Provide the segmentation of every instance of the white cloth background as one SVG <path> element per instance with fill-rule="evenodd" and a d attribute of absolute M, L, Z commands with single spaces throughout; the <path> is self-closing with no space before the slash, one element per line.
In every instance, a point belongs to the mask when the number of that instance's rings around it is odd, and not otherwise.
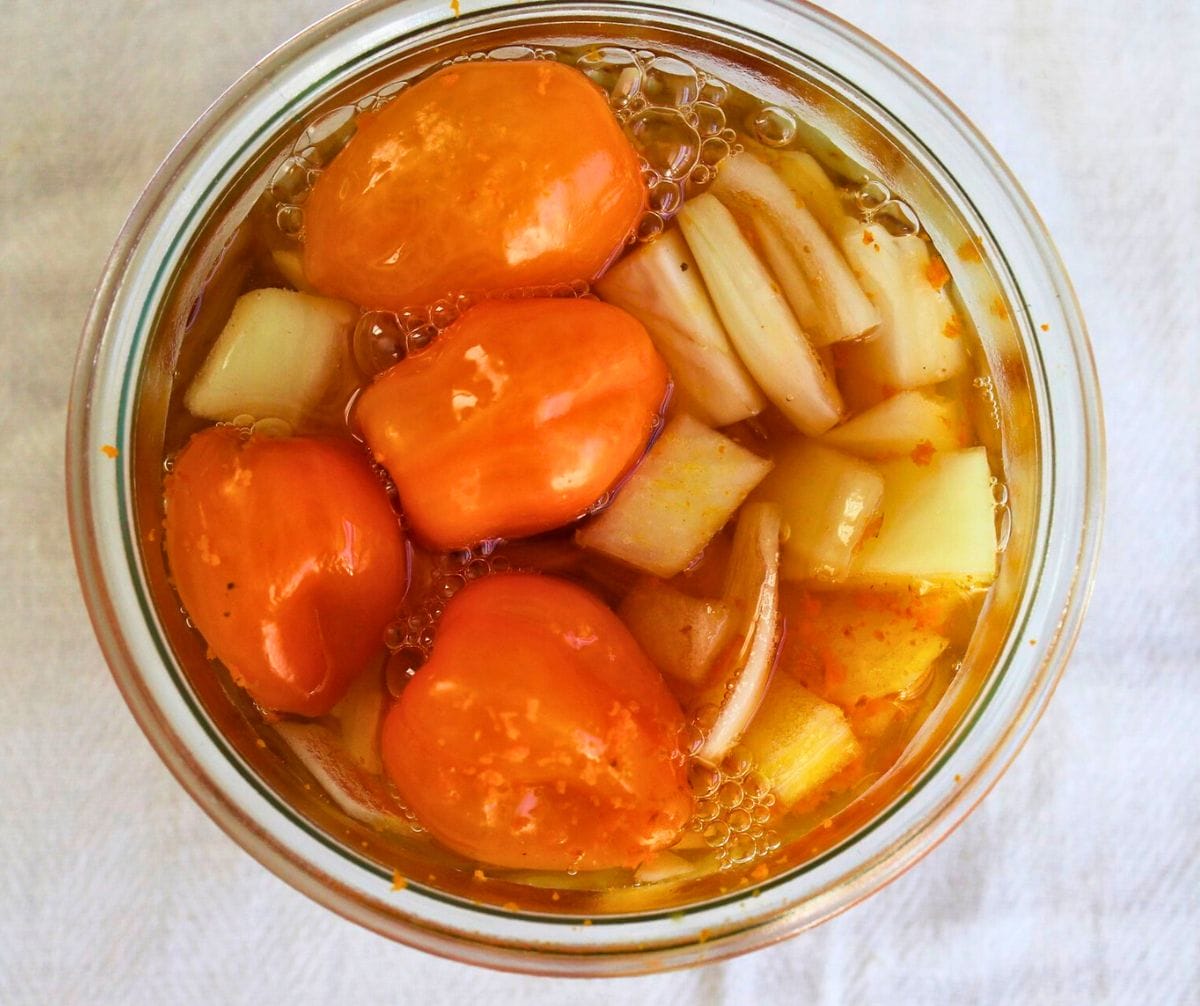
<path fill-rule="evenodd" d="M 256 865 L 190 802 L 144 741 L 102 663 L 76 587 L 65 526 L 61 447 L 69 376 L 80 327 L 106 254 L 143 183 L 188 124 L 257 57 L 332 8 L 335 0 L 143 0 L 7 0 L 0 23 L 0 509 L 0 1003 L 458 1002 L 721 1003 L 1197 1002 L 1200 995 L 1200 698 L 1200 589 L 1198 201 L 1200 7 L 1192 0 L 1004 0 L 837 0 L 832 7 L 911 61 L 966 111 L 1014 169 L 1054 233 L 1088 314 L 1108 411 L 1110 491 L 1104 551 L 1089 620 L 1055 701 L 1016 764 L 969 821 L 917 868 L 862 905 L 816 931 L 762 953 L 688 972 L 615 982 L 570 983 L 487 973 L 399 948 L 324 911 Z"/>

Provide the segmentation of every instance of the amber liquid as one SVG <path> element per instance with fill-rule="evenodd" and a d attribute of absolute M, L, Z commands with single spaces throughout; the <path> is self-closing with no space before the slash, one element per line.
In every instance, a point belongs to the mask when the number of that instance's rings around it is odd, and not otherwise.
<path fill-rule="evenodd" d="M 513 908 L 591 915 L 680 905 L 762 883 L 843 840 L 894 797 L 894 788 L 881 783 L 953 682 L 983 605 L 983 592 L 961 591 L 944 631 L 950 643 L 916 691 L 892 698 L 883 724 L 858 735 L 865 757 L 829 785 L 819 799 L 782 813 L 745 753 L 736 748 L 719 766 L 692 765 L 696 810 L 674 853 L 693 867 L 686 875 L 650 883 L 628 869 L 578 874 L 503 871 L 465 860 L 437 845 L 404 809 L 382 773 L 370 780 L 378 799 L 394 811 L 394 821 L 366 824 L 344 814 L 299 763 L 265 716 L 259 717 L 260 737 L 307 793 L 304 813 L 348 848 L 395 873 L 398 883 L 426 884 L 468 898 Z M 596 58 L 597 46 L 588 46 L 550 54 L 568 63 L 584 65 L 611 94 L 631 136 L 647 156 L 651 202 L 637 239 L 648 240 L 667 227 L 681 200 L 704 190 L 722 160 L 747 140 L 809 150 L 835 171 L 843 156 L 787 113 L 710 77 L 689 77 L 681 61 L 670 59 L 657 77 L 643 72 L 641 101 L 620 102 L 620 88 L 630 86 L 620 59 Z M 300 157 L 328 161 L 353 130 L 348 113 L 299 143 L 235 235 L 190 312 L 180 349 L 166 425 L 166 469 L 190 435 L 207 424 L 187 414 L 181 399 L 238 296 L 255 288 L 299 286 L 294 262 L 303 236 L 302 193 L 313 177 L 295 169 Z M 443 555 L 412 545 L 411 584 L 402 609 L 380 643 L 380 661 L 369 673 L 389 700 L 399 695 L 436 645 L 438 618 L 455 592 L 472 579 L 505 569 L 538 571 L 579 582 L 616 609 L 640 574 L 574 545 L 572 527 L 533 539 L 486 542 L 476 548 Z M 335 388 L 296 431 L 359 439 L 353 420 L 353 399 L 378 371 L 428 346 L 465 305 L 448 303 L 396 315 L 370 311 L 358 325 Z M 846 208 L 870 222 L 903 231 L 918 223 L 910 208 L 835 172 Z M 730 536 L 728 527 L 672 585 L 698 597 L 719 595 Z M 723 432 L 768 459 L 796 432 L 771 408 L 761 415 Z M 963 402 L 972 418 L 988 414 L 975 389 L 982 376 L 978 369 L 931 389 Z M 191 672 L 216 675 L 235 704 L 247 704 L 218 663 Z M 682 88 L 694 121 L 649 113 L 678 101 Z M 540 294 L 588 296 L 586 285 L 576 284 Z M 692 167 L 683 176 L 672 168 L 691 144 Z M 335 737 L 345 728 L 336 712 L 324 720 Z M 975 442 L 996 437 L 976 420 Z M 968 346 L 974 338 L 970 319 L 960 310 Z M 686 709 L 693 698 L 684 686 L 674 685 Z M 805 587 L 784 585 L 784 613 L 791 595 Z"/>

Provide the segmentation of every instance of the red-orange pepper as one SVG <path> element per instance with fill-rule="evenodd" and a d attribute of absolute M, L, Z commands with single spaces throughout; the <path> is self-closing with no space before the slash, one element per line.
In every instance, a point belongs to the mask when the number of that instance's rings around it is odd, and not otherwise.
<path fill-rule="evenodd" d="M 534 573 L 491 575 L 468 585 L 449 602 L 439 626 L 431 660 L 417 672 L 385 719 L 381 737 L 384 767 L 424 826 L 447 846 L 473 859 L 498 866 L 537 869 L 633 867 L 675 842 L 690 813 L 691 800 L 680 743 L 683 715 L 661 677 L 617 617 L 586 590 L 562 580 Z"/>
<path fill-rule="evenodd" d="M 405 538 L 385 492 L 363 452 L 350 443 L 321 438 L 244 436 L 234 428 L 212 427 L 194 435 L 180 453 L 166 483 L 166 548 L 172 577 L 189 617 L 237 682 L 265 709 L 311 716 L 327 713 L 383 645 L 382 632 L 395 614 L 406 589 Z"/>
<path fill-rule="evenodd" d="M 635 463 L 647 443 L 667 387 L 667 371 L 640 322 L 621 310 L 592 300 L 548 299 L 486 302 L 470 309 L 424 352 L 392 366 L 360 397 L 355 414 L 367 444 L 395 481 L 404 511 L 417 537 L 438 550 L 464 547 L 492 537 L 517 537 L 549 530 L 580 516 Z"/>

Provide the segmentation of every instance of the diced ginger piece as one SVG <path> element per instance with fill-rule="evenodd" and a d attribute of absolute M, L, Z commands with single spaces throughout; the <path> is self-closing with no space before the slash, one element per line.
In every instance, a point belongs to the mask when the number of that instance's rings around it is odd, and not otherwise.
<path fill-rule="evenodd" d="M 851 418 L 822 436 L 821 442 L 869 460 L 879 460 L 908 456 L 919 462 L 936 451 L 954 450 L 966 445 L 970 434 L 962 404 L 927 391 L 912 390 L 899 393 Z"/>
<path fill-rule="evenodd" d="M 742 233 L 732 214 L 712 195 L 704 194 L 686 202 L 678 213 L 679 224 L 701 272 L 718 313 L 739 356 L 768 399 L 801 431 L 814 436 L 834 426 L 842 415 L 842 403 L 837 387 L 816 353 L 777 286 Z"/>
<path fill-rule="evenodd" d="M 928 244 L 916 235 L 894 236 L 879 224 L 843 236 L 842 247 L 851 266 L 883 319 L 871 338 L 844 346 L 838 362 L 851 381 L 861 378 L 893 390 L 917 388 L 944 381 L 964 370 L 968 362 L 955 309 L 944 289 L 929 280 L 930 257 Z"/>
<path fill-rule="evenodd" d="M 621 603 L 618 614 L 646 654 L 664 674 L 694 686 L 702 684 L 729 635 L 731 624 L 731 608 L 722 601 L 690 596 L 659 580 L 646 578 L 634 586 Z"/>
<path fill-rule="evenodd" d="M 779 665 L 824 698 L 848 709 L 864 702 L 891 696 L 910 698 L 919 691 L 949 641 L 930 622 L 930 607 L 906 591 L 843 591 L 805 592 L 786 598 L 785 613 L 788 629 Z"/>
<path fill-rule="evenodd" d="M 244 415 L 255 419 L 276 418 L 295 426 L 318 402 L 334 380 L 348 353 L 349 335 L 357 318 L 357 309 L 344 302 L 283 289 L 259 289 L 238 297 L 229 319 L 186 394 L 184 404 L 193 415 L 214 420 L 231 420 Z"/>
<path fill-rule="evenodd" d="M 734 641 L 725 651 L 708 688 L 701 695 L 697 705 L 715 704 L 719 710 L 695 756 L 715 764 L 738 741 L 758 709 L 776 656 L 778 637 L 778 573 L 781 520 L 779 507 L 769 502 L 747 503 L 738 517 L 726 578 L 724 599 L 732 609 Z"/>
<path fill-rule="evenodd" d="M 678 230 L 672 230 L 623 257 L 593 286 L 601 298 L 635 316 L 644 326 L 666 362 L 676 383 L 676 394 L 684 393 L 694 416 L 714 426 L 727 426 L 757 414 L 767 405 L 765 399 L 739 359 L 712 304 L 696 262 Z"/>
<path fill-rule="evenodd" d="M 379 777 L 365 772 L 348 757 L 337 734 L 323 723 L 284 720 L 274 725 L 275 731 L 336 805 L 350 817 L 370 827 L 387 831 L 412 832 L 412 826 L 405 817 L 403 810 L 391 795 Z"/>
<path fill-rule="evenodd" d="M 877 467 L 884 479 L 883 521 L 878 535 L 864 544 L 852 565 L 851 579 L 872 581 L 919 580 L 985 587 L 995 577 L 997 544 L 994 496 L 986 449 L 980 446 L 963 450 L 936 453 L 925 466 L 907 458 L 878 463 Z"/>
<path fill-rule="evenodd" d="M 773 225 L 802 271 L 821 313 L 818 331 L 808 333 L 819 344 L 859 339 L 871 333 L 880 324 L 880 315 L 834 241 L 820 225 L 806 206 L 771 167 L 746 151 L 723 162 L 710 192 L 730 208 L 746 214 L 763 214 Z"/>
<path fill-rule="evenodd" d="M 742 746 L 747 749 L 759 773 L 765 778 L 783 808 L 813 800 L 838 775 L 863 756 L 863 751 L 840 708 L 803 687 L 790 674 L 776 673 L 772 679 L 757 714 L 741 740 Z"/>
<path fill-rule="evenodd" d="M 781 507 L 784 528 L 781 564 L 781 577 L 792 580 L 819 579 L 836 582 L 846 577 L 856 551 L 878 522 L 884 490 L 883 478 L 871 464 L 811 441 L 796 437 L 778 451 L 775 468 L 755 491 L 754 498 L 773 501 Z"/>
<path fill-rule="evenodd" d="M 771 463 L 686 415 L 680 415 L 669 423 L 607 509 L 575 533 L 577 543 L 665 579 L 682 571 L 703 549 L 771 468 Z"/>
<path fill-rule="evenodd" d="M 376 664 L 361 673 L 341 700 L 334 706 L 329 715 L 337 722 L 344 751 L 353 763 L 369 774 L 379 774 L 382 770 L 379 735 L 380 726 L 386 703 L 381 664 Z"/>

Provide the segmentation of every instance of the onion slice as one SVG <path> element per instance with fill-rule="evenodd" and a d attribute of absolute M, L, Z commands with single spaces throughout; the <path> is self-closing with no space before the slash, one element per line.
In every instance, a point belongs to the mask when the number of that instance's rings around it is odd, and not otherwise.
<path fill-rule="evenodd" d="M 716 763 L 735 745 L 752 720 L 764 695 L 775 657 L 779 623 L 778 587 L 781 516 L 779 507 L 772 503 L 751 503 L 743 507 L 735 531 L 732 552 L 726 577 L 725 600 L 741 619 L 740 644 L 730 648 L 713 683 L 703 696 L 702 703 L 715 702 L 720 705 L 717 715 L 696 755 L 699 759 Z"/>

